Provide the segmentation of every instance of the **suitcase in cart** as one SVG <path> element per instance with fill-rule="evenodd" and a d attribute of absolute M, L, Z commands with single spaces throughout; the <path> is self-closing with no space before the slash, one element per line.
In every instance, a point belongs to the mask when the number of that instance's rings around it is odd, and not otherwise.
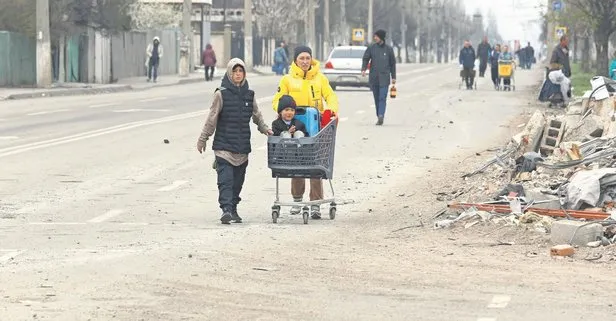
<path fill-rule="evenodd" d="M 298 206 L 302 207 L 302 215 L 304 224 L 308 224 L 310 206 L 326 204 L 330 204 L 329 215 L 330 219 L 335 219 L 337 205 L 332 182 L 335 150 L 335 142 L 337 125 L 335 121 L 331 122 L 313 136 L 301 138 L 285 138 L 278 136 L 268 136 L 268 167 L 272 172 L 272 177 L 276 179 L 276 198 L 272 208 L 272 223 L 277 223 L 282 207 L 289 207 Z M 328 180 L 333 198 L 321 200 L 301 202 L 284 202 L 280 201 L 279 184 L 279 178 L 319 178 Z M 315 129 L 311 122 L 316 122 L 317 129 L 319 125 L 318 112 L 315 108 L 307 107 L 305 115 L 309 115 L 305 118 L 297 117 L 302 121 L 306 120 L 307 129 Z M 314 118 L 314 112 L 309 109 L 316 111 L 317 119 Z"/>

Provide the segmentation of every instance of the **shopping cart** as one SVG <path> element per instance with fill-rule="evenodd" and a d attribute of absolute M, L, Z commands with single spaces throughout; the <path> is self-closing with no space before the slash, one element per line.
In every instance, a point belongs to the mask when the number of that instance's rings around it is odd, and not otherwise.
<path fill-rule="evenodd" d="M 278 136 L 268 136 L 268 167 L 272 172 L 272 177 L 276 179 L 276 198 L 272 208 L 272 223 L 277 223 L 282 207 L 291 207 L 298 206 L 302 207 L 303 224 L 308 224 L 310 206 L 326 204 L 330 204 L 329 213 L 330 219 L 335 219 L 337 206 L 334 189 L 332 184 L 336 133 L 337 126 L 335 121 L 332 121 L 312 137 L 296 138 L 285 138 Z M 332 198 L 320 200 L 303 202 L 281 202 L 279 178 L 316 178 L 327 179 L 330 185 Z"/>
<path fill-rule="evenodd" d="M 515 91 L 514 61 L 508 61 L 498 60 L 499 86 L 499 90 L 511 91 L 511 90 Z M 501 78 L 504 83 L 501 87 L 500 83 Z"/>

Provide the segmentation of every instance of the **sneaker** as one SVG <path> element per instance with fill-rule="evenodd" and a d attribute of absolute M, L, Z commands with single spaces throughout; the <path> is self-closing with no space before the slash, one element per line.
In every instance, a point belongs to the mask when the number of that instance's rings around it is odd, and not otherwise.
<path fill-rule="evenodd" d="M 320 206 L 316 205 L 312 205 L 314 206 L 311 206 L 311 217 L 316 220 L 321 219 Z"/>
<path fill-rule="evenodd" d="M 233 219 L 233 217 L 231 213 L 231 211 L 225 210 L 222 215 L 220 219 L 222 224 L 230 224 L 230 223 Z"/>
<path fill-rule="evenodd" d="M 302 209 L 302 207 L 298 205 L 299 206 L 293 206 L 290 211 L 290 215 L 299 215 L 301 213 Z M 302 202 L 302 199 L 294 199 L 294 202 Z"/>
<path fill-rule="evenodd" d="M 239 215 L 237 211 L 237 208 L 235 208 L 231 211 L 232 221 L 235 223 L 242 223 L 242 219 Z"/>

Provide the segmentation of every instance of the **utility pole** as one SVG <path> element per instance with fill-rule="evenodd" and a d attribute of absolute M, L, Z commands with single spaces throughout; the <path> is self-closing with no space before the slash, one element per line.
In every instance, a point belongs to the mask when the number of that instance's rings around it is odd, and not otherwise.
<path fill-rule="evenodd" d="M 348 41 L 349 33 L 347 29 L 346 8 L 346 1 L 344 0 L 340 0 L 341 12 L 341 33 L 344 40 L 343 41 L 343 45 L 346 45 Z"/>
<path fill-rule="evenodd" d="M 244 43 L 245 41 L 244 50 L 244 59 L 245 65 L 248 70 L 252 69 L 253 63 L 253 49 L 252 26 L 252 0 L 244 0 Z"/>
<path fill-rule="evenodd" d="M 180 61 L 179 72 L 180 76 L 184 77 L 188 77 L 192 68 L 194 64 L 193 58 L 193 39 L 191 23 L 192 5 L 192 0 L 183 0 L 183 21 L 182 26 L 184 39 L 180 42 Z"/>
<path fill-rule="evenodd" d="M 373 37 L 373 6 L 374 8 L 373 0 L 369 0 L 368 3 L 368 30 L 367 35 L 364 36 L 367 37 L 370 39 Z"/>
<path fill-rule="evenodd" d="M 49 0 L 37 0 L 36 5 L 36 13 L 37 45 L 36 49 L 37 59 L 37 86 L 42 88 L 50 86 L 52 82 L 50 33 Z"/>
<path fill-rule="evenodd" d="M 329 5 L 330 0 L 323 0 L 324 2 L 324 28 L 323 55 L 323 59 L 327 59 L 325 58 L 328 57 L 330 45 L 330 38 L 331 40 L 330 31 L 330 24 L 329 20 L 330 18 L 329 7 L 330 3 Z"/>
<path fill-rule="evenodd" d="M 400 57 L 400 62 L 404 63 L 408 62 L 407 59 L 408 55 L 406 53 L 407 48 L 406 43 L 406 30 L 407 28 L 405 20 L 406 12 L 406 8 L 404 4 L 404 2 L 401 7 L 401 46 L 404 51 L 404 57 Z M 401 53 L 402 55 L 402 50 Z"/>

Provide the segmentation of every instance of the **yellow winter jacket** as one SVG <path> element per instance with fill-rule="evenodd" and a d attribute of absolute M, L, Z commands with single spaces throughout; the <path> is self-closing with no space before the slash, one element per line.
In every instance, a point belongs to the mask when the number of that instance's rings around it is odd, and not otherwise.
<path fill-rule="evenodd" d="M 317 107 L 322 114 L 325 109 L 328 109 L 335 113 L 338 113 L 338 100 L 336 95 L 331 87 L 327 78 L 320 71 L 320 65 L 318 61 L 313 58 L 311 69 L 305 72 L 293 62 L 291 66 L 289 74 L 283 76 L 279 84 L 278 91 L 274 97 L 273 102 L 273 108 L 277 113 L 279 99 L 284 95 L 289 95 L 294 98 L 297 106 L 308 106 Z"/>

